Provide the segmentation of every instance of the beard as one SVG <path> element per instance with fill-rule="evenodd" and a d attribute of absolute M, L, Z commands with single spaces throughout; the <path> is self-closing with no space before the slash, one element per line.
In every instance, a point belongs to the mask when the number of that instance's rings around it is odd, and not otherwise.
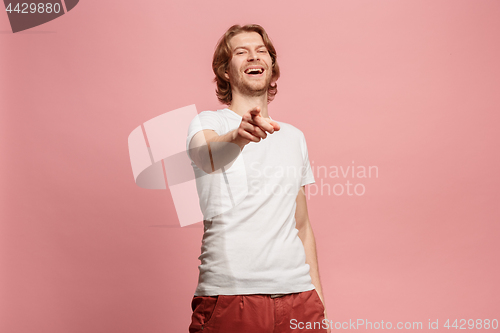
<path fill-rule="evenodd" d="M 240 94 L 247 96 L 254 97 L 258 97 L 266 94 L 268 90 L 272 76 L 272 72 L 270 75 L 266 75 L 264 80 L 249 80 L 242 76 L 247 74 L 241 74 L 235 77 L 230 74 L 230 82 L 232 89 L 236 89 Z"/>

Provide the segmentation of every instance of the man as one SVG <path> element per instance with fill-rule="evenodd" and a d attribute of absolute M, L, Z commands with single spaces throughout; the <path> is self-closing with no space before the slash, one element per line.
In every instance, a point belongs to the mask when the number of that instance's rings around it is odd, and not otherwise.
<path fill-rule="evenodd" d="M 235 26 L 228 29 L 217 45 L 213 60 L 218 99 L 229 107 L 216 111 L 202 111 L 191 123 L 188 131 L 187 146 L 196 178 L 200 204 L 204 217 L 204 232 L 200 258 L 198 286 L 192 301 L 193 314 L 189 332 L 228 332 L 232 333 L 287 332 L 326 332 L 326 313 L 319 275 L 314 237 L 307 213 L 305 185 L 314 182 L 303 133 L 292 125 L 272 120 L 268 113 L 268 103 L 272 101 L 277 91 L 276 81 L 280 74 L 275 49 L 264 29 L 258 25 Z"/>

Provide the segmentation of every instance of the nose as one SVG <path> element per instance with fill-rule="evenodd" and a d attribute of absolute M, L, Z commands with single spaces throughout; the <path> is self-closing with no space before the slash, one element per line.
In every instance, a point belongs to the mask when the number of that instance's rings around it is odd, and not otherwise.
<path fill-rule="evenodd" d="M 258 52 L 254 51 L 251 51 L 247 54 L 249 54 L 248 61 L 257 60 L 259 60 L 259 56 Z"/>

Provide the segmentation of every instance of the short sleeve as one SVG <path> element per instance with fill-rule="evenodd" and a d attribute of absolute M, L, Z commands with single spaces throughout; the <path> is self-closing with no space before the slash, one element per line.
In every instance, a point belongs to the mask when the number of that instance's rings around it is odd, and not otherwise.
<path fill-rule="evenodd" d="M 190 142 L 194 135 L 200 131 L 207 129 L 211 129 L 215 131 L 218 135 L 222 135 L 224 128 L 224 124 L 222 120 L 218 114 L 214 111 L 202 111 L 192 120 L 188 128 L 186 143 L 186 150 L 189 157 L 189 146 Z"/>
<path fill-rule="evenodd" d="M 303 158 L 302 176 L 301 185 L 302 186 L 309 184 L 315 183 L 314 175 L 313 174 L 310 163 L 308 155 L 308 151 L 305 137 L 302 133 L 301 138 L 301 146 Z"/>

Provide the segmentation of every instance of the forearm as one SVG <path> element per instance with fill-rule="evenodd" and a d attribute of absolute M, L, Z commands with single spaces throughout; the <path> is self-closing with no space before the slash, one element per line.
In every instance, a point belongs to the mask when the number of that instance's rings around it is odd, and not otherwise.
<path fill-rule="evenodd" d="M 229 168 L 234 160 L 236 159 L 243 148 L 245 144 L 236 134 L 237 129 L 222 135 L 218 135 L 213 131 L 204 131 L 193 138 L 193 146 L 197 146 L 191 150 L 191 156 L 193 156 L 193 160 L 198 167 L 207 173 L 213 172 L 223 167 Z"/>
<path fill-rule="evenodd" d="M 212 143 L 228 143 L 235 144 L 240 148 L 240 152 L 242 150 L 246 143 L 237 134 L 238 129 L 235 129 L 223 135 L 219 136 L 215 135 L 209 138 L 206 138 L 206 142 L 210 145 Z M 212 145 L 211 149 L 214 153 L 218 153 L 218 147 L 222 147 L 224 145 L 216 146 Z"/>
<path fill-rule="evenodd" d="M 319 273 L 319 269 L 317 257 L 316 244 L 314 234 L 311 226 L 309 223 L 300 229 L 298 235 L 301 240 L 303 244 L 306 256 L 306 262 L 310 267 L 310 274 L 312 282 L 316 289 L 324 305 L 325 303 Z"/>
<path fill-rule="evenodd" d="M 244 113 L 239 127 L 223 135 L 219 135 L 213 130 L 203 130 L 196 134 L 191 141 L 189 154 L 198 167 L 207 173 L 211 173 L 222 168 L 229 168 L 241 152 L 246 144 L 250 142 L 258 142 L 267 136 L 267 133 L 272 133 L 280 129 L 280 125 L 271 120 L 267 120 L 260 115 L 260 107 L 256 107 Z"/>

